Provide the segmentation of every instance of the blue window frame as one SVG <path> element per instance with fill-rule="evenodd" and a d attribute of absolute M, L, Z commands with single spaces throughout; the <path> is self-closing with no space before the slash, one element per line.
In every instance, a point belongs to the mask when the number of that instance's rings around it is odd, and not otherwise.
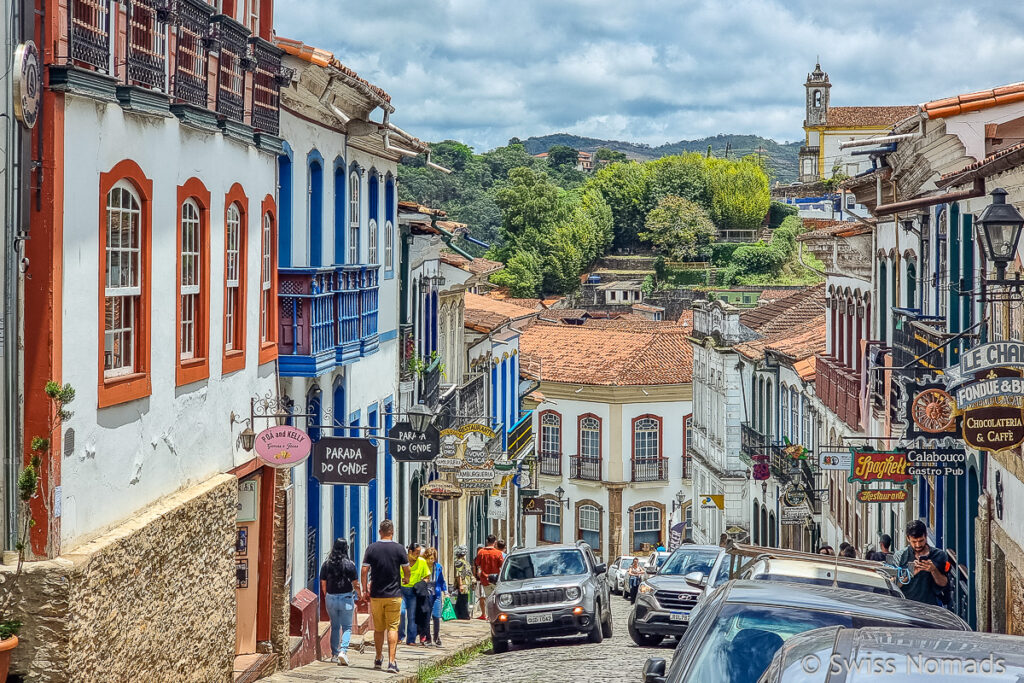
<path fill-rule="evenodd" d="M 394 277 L 395 250 L 396 246 L 395 224 L 397 223 L 394 179 L 390 173 L 386 176 L 385 189 L 385 216 L 383 222 L 384 238 L 384 256 L 383 261 L 385 278 L 390 279 Z"/>
<path fill-rule="evenodd" d="M 292 213 L 293 200 L 292 193 L 293 179 L 292 175 L 293 171 L 292 152 L 290 147 L 285 143 L 285 154 L 278 156 L 279 182 L 280 186 L 279 190 L 278 255 L 278 266 L 287 267 L 291 265 L 291 247 Z"/>
<path fill-rule="evenodd" d="M 334 195 L 333 199 L 334 213 L 334 265 L 340 265 L 345 263 L 346 206 L 348 199 L 346 192 L 346 171 L 344 159 L 339 157 L 335 160 L 334 171 Z"/>
<path fill-rule="evenodd" d="M 313 267 L 320 267 L 323 262 L 323 191 L 324 187 L 323 174 L 323 158 L 315 148 L 310 152 L 307 160 L 308 168 L 308 207 L 309 265 Z"/>

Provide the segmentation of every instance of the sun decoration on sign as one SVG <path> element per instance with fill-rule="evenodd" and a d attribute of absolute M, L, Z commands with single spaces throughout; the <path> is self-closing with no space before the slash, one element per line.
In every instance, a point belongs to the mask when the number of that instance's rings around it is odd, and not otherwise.
<path fill-rule="evenodd" d="M 784 437 L 784 443 L 787 445 L 783 448 L 783 452 L 789 457 L 795 460 L 806 460 L 809 452 L 807 448 L 800 444 L 794 444 L 789 441 L 788 437 Z"/>
<path fill-rule="evenodd" d="M 931 433 L 937 433 L 949 431 L 953 426 L 955 419 L 955 404 L 950 394 L 939 388 L 930 388 L 916 395 L 912 405 L 911 412 L 915 424 L 923 431 Z"/>

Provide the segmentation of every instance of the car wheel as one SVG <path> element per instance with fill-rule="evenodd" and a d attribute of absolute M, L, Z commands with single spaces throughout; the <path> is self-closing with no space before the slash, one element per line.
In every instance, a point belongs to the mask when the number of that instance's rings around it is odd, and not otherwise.
<path fill-rule="evenodd" d="M 602 622 L 602 634 L 604 638 L 611 638 L 613 635 L 613 630 L 612 617 L 610 609 L 609 609 L 605 618 Z"/>
<path fill-rule="evenodd" d="M 627 621 L 627 629 L 632 640 L 638 645 L 642 647 L 654 647 L 660 644 L 665 636 L 649 634 L 643 634 L 636 629 L 632 613 Z"/>
<path fill-rule="evenodd" d="M 496 639 L 492 637 L 492 649 L 495 654 L 499 654 L 506 653 L 509 648 L 509 641 L 504 638 L 500 638 Z"/>
<path fill-rule="evenodd" d="M 588 635 L 588 642 L 598 644 L 603 642 L 604 637 L 602 621 L 600 618 L 595 618 L 592 628 Z M 601 605 L 597 603 L 595 617 L 599 617 L 601 610 Z"/>

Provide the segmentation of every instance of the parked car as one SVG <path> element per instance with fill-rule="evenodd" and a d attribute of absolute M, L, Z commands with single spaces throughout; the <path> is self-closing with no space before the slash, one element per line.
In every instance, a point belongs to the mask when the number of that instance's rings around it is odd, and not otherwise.
<path fill-rule="evenodd" d="M 979 679 L 988 682 L 1016 683 L 1024 679 L 1024 640 L 1019 636 L 985 633 L 966 634 L 944 630 L 873 627 L 851 630 L 828 626 L 791 637 L 776 654 L 760 681 L 764 683 L 824 683 L 841 680 L 847 683 L 886 683 L 896 680 L 908 683 L 931 683 L 936 680 Z M 844 666 L 843 662 L 870 662 L 876 666 Z M 929 669 L 939 663 L 941 670 Z M 816 661 L 830 666 L 815 666 Z"/>
<path fill-rule="evenodd" d="M 658 573 L 660 567 L 671 554 L 669 551 L 652 551 L 645 562 L 643 559 L 641 562 L 645 570 L 647 577 L 652 576 Z"/>
<path fill-rule="evenodd" d="M 623 594 L 627 585 L 626 576 L 626 572 L 631 564 L 634 556 L 629 555 L 625 555 L 615 559 L 613 562 L 608 565 L 607 578 L 609 585 L 609 589 L 612 593 Z"/>
<path fill-rule="evenodd" d="M 657 574 L 647 578 L 639 587 L 635 604 L 628 617 L 627 626 L 630 635 L 634 642 L 642 646 L 656 646 L 667 636 L 678 636 L 685 632 L 689 623 L 690 613 L 697 602 L 702 588 L 693 584 L 706 576 L 724 550 L 718 546 L 687 544 L 672 552 Z"/>
<path fill-rule="evenodd" d="M 838 565 L 833 561 L 824 560 L 818 561 L 766 558 L 757 561 L 738 578 L 830 586 L 870 592 L 902 598 L 903 594 L 891 577 L 885 574 L 867 569 Z"/>
<path fill-rule="evenodd" d="M 590 642 L 597 643 L 612 635 L 611 599 L 605 575 L 606 566 L 598 562 L 589 546 L 580 542 L 576 545 L 554 545 L 515 550 L 508 555 L 499 574 L 490 575 L 489 579 L 495 584 L 495 590 L 485 603 L 486 615 L 491 625 L 493 649 L 497 653 L 508 651 L 509 643 L 519 644 L 545 637 L 586 634 Z"/>
<path fill-rule="evenodd" d="M 712 592 L 696 615 L 678 645 L 670 669 L 663 658 L 649 658 L 644 667 L 644 683 L 756 683 L 786 641 L 801 633 L 829 626 L 860 628 L 869 626 L 929 628 L 969 631 L 968 625 L 953 613 L 937 606 L 856 590 L 810 585 L 801 586 L 798 591 L 789 583 L 767 581 L 731 580 Z"/>

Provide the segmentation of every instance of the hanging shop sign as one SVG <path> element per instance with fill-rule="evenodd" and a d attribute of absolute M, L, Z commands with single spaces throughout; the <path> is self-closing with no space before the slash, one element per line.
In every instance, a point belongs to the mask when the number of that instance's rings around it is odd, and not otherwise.
<path fill-rule="evenodd" d="M 448 501 L 460 498 L 463 494 L 463 489 L 457 483 L 438 479 L 430 482 L 422 486 L 420 490 L 420 495 L 425 498 L 436 501 Z"/>
<path fill-rule="evenodd" d="M 908 497 L 908 492 L 904 489 L 862 489 L 857 494 L 857 501 L 864 503 L 898 503 L 905 502 Z"/>
<path fill-rule="evenodd" d="M 544 499 L 537 497 L 523 497 L 521 500 L 521 511 L 524 516 L 539 516 L 544 514 Z"/>
<path fill-rule="evenodd" d="M 439 457 L 433 461 L 434 466 L 438 472 L 452 473 L 460 470 L 464 466 L 464 462 L 461 458 L 445 457 Z"/>
<path fill-rule="evenodd" d="M 963 476 L 966 471 L 966 454 L 963 448 L 906 448 L 908 466 L 907 473 L 913 476 Z"/>
<path fill-rule="evenodd" d="M 39 50 L 33 41 L 27 41 L 17 47 L 14 56 L 14 63 L 11 71 L 13 90 L 13 110 L 15 117 L 27 129 L 31 129 L 35 126 L 41 110 L 42 94 L 42 70 Z"/>
<path fill-rule="evenodd" d="M 506 519 L 507 513 L 507 500 L 504 496 L 496 495 L 491 495 L 489 499 L 487 515 L 489 519 L 501 520 Z"/>
<path fill-rule="evenodd" d="M 753 463 L 752 472 L 752 478 L 756 481 L 764 481 L 771 478 L 770 465 L 770 455 L 761 454 L 750 456 Z"/>
<path fill-rule="evenodd" d="M 254 448 L 260 461 L 269 466 L 277 468 L 286 468 L 295 466 L 304 461 L 310 452 L 312 443 L 308 435 L 303 431 L 295 427 L 287 425 L 269 427 L 255 436 Z"/>
<path fill-rule="evenodd" d="M 370 439 L 343 437 L 321 437 L 313 446 L 312 468 L 313 476 L 323 485 L 354 485 L 359 486 L 368 485 L 377 475 L 378 449 Z"/>
<path fill-rule="evenodd" d="M 986 344 L 962 353 L 959 368 L 961 376 L 965 378 L 973 374 L 985 372 L 990 369 L 1011 367 L 1018 368 L 1024 368 L 1024 343 L 1011 341 L 999 341 Z"/>
<path fill-rule="evenodd" d="M 912 475 L 906 472 L 908 463 L 906 453 L 901 451 L 891 452 L 863 451 L 854 451 L 852 455 L 853 462 L 849 482 L 857 481 L 865 483 L 880 481 L 899 483 L 912 479 Z"/>
<path fill-rule="evenodd" d="M 407 422 L 399 422 L 394 425 L 387 435 L 389 439 L 393 439 L 390 444 L 390 451 L 394 460 L 401 462 L 429 462 L 440 454 L 440 434 L 436 427 L 429 425 L 424 433 L 419 433 Z"/>
<path fill-rule="evenodd" d="M 844 451 L 823 451 L 818 453 L 818 467 L 823 470 L 840 471 L 850 471 L 854 457 L 849 449 Z"/>
<path fill-rule="evenodd" d="M 1002 406 L 991 406 L 989 407 L 972 409 L 964 412 L 963 419 L 963 441 L 977 450 L 1000 451 L 1014 448 L 1024 442 L 1024 410 L 1018 407 Z"/>
<path fill-rule="evenodd" d="M 1019 376 L 1016 370 L 1002 369 L 990 371 L 993 376 L 958 387 L 955 392 L 955 407 L 962 412 L 979 408 L 994 406 L 1020 407 L 1024 406 L 1024 377 Z"/>
<path fill-rule="evenodd" d="M 709 495 L 701 496 L 700 500 L 702 509 L 713 509 L 724 510 L 724 495 L 720 494 L 715 494 L 713 495 Z"/>
<path fill-rule="evenodd" d="M 935 386 L 924 388 L 914 385 L 908 385 L 906 389 L 909 393 L 907 402 L 911 424 L 920 432 L 927 436 L 955 435 L 956 421 L 956 405 L 950 394 L 943 389 Z"/>
<path fill-rule="evenodd" d="M 482 468 L 463 468 L 456 473 L 456 479 L 465 489 L 489 488 L 493 485 L 495 476 L 495 470 Z"/>
<path fill-rule="evenodd" d="M 809 507 L 803 504 L 794 506 L 784 507 L 781 508 L 780 521 L 783 525 L 803 524 L 807 518 L 811 516 L 811 511 Z"/>
<path fill-rule="evenodd" d="M 782 498 L 785 505 L 783 509 L 786 507 L 798 507 L 803 505 L 806 500 L 806 492 L 801 488 L 791 486 L 785 490 Z"/>

